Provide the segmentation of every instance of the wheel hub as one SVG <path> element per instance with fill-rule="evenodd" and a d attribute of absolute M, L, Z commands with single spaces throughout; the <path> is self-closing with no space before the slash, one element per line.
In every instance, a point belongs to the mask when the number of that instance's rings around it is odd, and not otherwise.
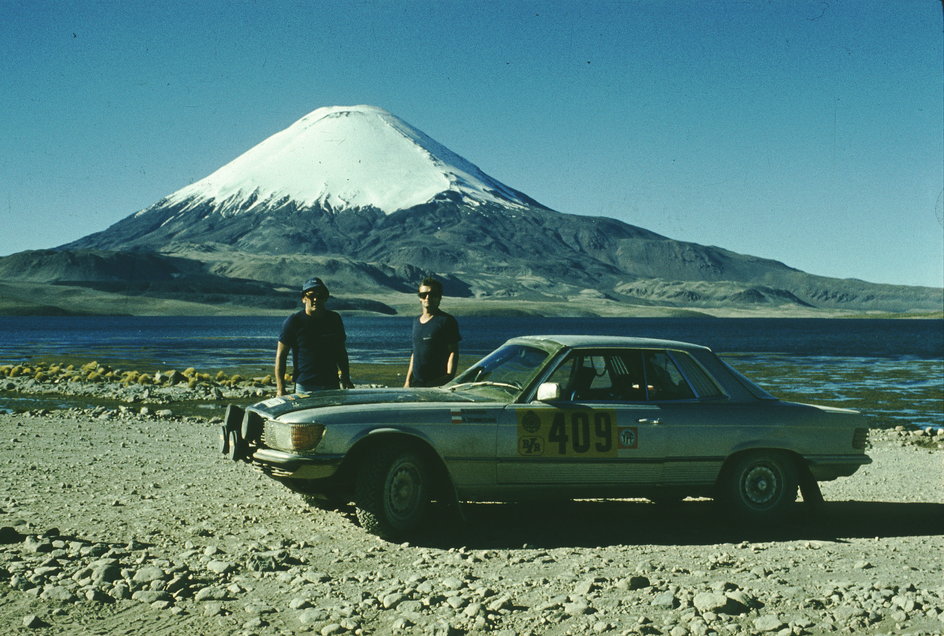
<path fill-rule="evenodd" d="M 745 475 L 744 483 L 744 496 L 751 502 L 755 504 L 761 505 L 769 503 L 776 495 L 777 481 L 777 477 L 769 467 L 763 466 L 758 466 L 753 468 Z"/>
<path fill-rule="evenodd" d="M 419 479 L 413 467 L 403 466 L 394 474 L 391 481 L 389 502 L 393 512 L 399 515 L 409 512 L 415 507 L 419 491 Z"/>

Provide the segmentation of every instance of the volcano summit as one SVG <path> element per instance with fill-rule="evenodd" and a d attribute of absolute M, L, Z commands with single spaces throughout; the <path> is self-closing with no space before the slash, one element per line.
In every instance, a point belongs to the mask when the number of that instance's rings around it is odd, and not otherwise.
<path fill-rule="evenodd" d="M 775 261 L 671 239 L 611 218 L 580 216 L 554 211 L 496 179 L 389 112 L 372 106 L 319 108 L 207 176 L 103 230 L 56 249 L 19 253 L 0 260 L 0 276 L 12 281 L 77 286 L 125 296 L 181 299 L 220 309 L 228 305 L 247 311 L 294 305 L 297 283 L 314 275 L 325 276 L 340 295 L 360 294 L 359 308 L 380 307 L 389 313 L 414 304 L 406 296 L 424 274 L 435 273 L 445 280 L 447 294 L 457 297 L 453 309 L 469 311 L 524 311 L 565 315 L 652 315 L 694 310 L 709 313 L 746 311 L 752 313 L 840 311 L 940 311 L 942 290 L 882 285 L 812 276 Z"/>
<path fill-rule="evenodd" d="M 325 209 L 375 208 L 388 214 L 428 202 L 438 195 L 453 193 L 470 205 L 489 203 L 517 207 L 536 205 L 534 201 L 488 176 L 475 166 L 387 111 L 369 106 L 320 108 L 284 130 L 274 135 L 207 177 L 167 197 L 163 205 L 186 203 L 193 207 L 212 201 L 221 210 L 263 209 L 286 198 L 303 207 L 319 206 Z"/>

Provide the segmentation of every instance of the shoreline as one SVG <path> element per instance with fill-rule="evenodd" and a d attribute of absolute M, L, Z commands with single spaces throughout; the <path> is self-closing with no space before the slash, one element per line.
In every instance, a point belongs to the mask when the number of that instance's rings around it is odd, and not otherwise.
<path fill-rule="evenodd" d="M 579 311 L 568 305 L 538 303 L 520 306 L 514 303 L 507 307 L 476 307 L 460 301 L 454 309 L 451 304 L 449 312 L 457 317 L 534 318 L 656 318 L 783 319 L 874 320 L 944 320 L 944 311 L 907 311 L 897 312 L 866 310 L 814 309 L 786 307 L 743 308 L 655 307 L 613 307 L 603 311 L 583 309 Z M 183 310 L 179 308 L 152 312 L 103 312 L 83 311 L 72 312 L 56 309 L 0 307 L 0 318 L 95 317 L 105 318 L 112 317 L 199 317 L 210 318 L 224 316 L 259 317 L 284 317 L 293 311 L 287 309 L 243 308 L 231 307 Z M 415 315 L 415 307 L 397 306 L 394 313 L 352 309 L 333 309 L 343 316 L 364 316 L 396 319 L 409 318 Z M 450 298 L 453 304 L 456 299 Z"/>

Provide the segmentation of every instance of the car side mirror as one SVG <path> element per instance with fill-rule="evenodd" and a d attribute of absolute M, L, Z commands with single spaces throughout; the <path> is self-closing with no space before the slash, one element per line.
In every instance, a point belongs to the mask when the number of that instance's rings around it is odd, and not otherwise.
<path fill-rule="evenodd" d="M 554 401 L 560 400 L 561 396 L 561 388 L 560 384 L 553 382 L 545 382 L 538 386 L 536 399 L 541 402 Z"/>

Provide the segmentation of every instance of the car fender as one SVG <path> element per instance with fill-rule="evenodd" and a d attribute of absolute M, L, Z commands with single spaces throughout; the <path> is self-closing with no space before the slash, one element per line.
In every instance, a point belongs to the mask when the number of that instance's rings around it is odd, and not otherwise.
<path fill-rule="evenodd" d="M 430 464 L 430 468 L 438 478 L 434 482 L 440 490 L 440 495 L 452 502 L 457 502 L 458 498 L 453 479 L 446 462 L 425 434 L 418 430 L 411 427 L 399 427 L 383 426 L 364 431 L 353 438 L 350 447 L 342 465 L 343 470 L 350 472 L 363 455 L 376 445 L 390 443 L 402 443 L 410 445 L 421 452 Z"/>
<path fill-rule="evenodd" d="M 793 458 L 796 464 L 798 469 L 804 469 L 808 470 L 806 459 L 794 449 L 788 447 L 781 440 L 767 439 L 759 439 L 755 440 L 742 442 L 734 446 L 725 458 L 721 473 L 729 465 L 734 458 L 749 452 L 759 451 L 776 452 L 783 453 Z"/>
<path fill-rule="evenodd" d="M 426 445 L 442 462 L 443 460 L 427 435 L 420 429 L 409 426 L 383 426 L 365 430 L 357 433 L 350 441 L 351 450 L 369 439 L 373 440 L 380 436 L 388 435 L 405 438 Z"/>

